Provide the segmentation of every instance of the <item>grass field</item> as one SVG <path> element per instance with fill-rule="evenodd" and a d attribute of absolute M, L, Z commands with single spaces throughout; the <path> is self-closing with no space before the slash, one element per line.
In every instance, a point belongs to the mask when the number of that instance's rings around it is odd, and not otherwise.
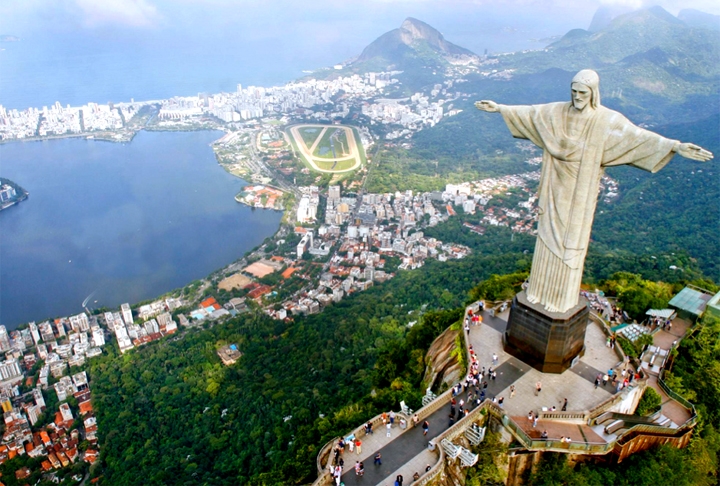
<path fill-rule="evenodd" d="M 346 170 L 352 168 L 355 164 L 355 159 L 347 159 L 349 160 L 337 161 L 339 162 L 331 161 L 315 161 L 316 165 L 321 169 L 331 171 L 341 171 Z"/>
<path fill-rule="evenodd" d="M 349 146 L 345 129 L 329 128 L 324 134 L 322 139 L 313 153 L 313 157 L 321 158 L 332 159 L 345 157 L 349 155 Z M 335 155 L 333 153 L 332 146 L 334 141 Z"/>
<path fill-rule="evenodd" d="M 299 130 L 305 144 L 309 149 L 313 144 L 321 132 L 323 130 L 319 128 L 303 128 Z"/>

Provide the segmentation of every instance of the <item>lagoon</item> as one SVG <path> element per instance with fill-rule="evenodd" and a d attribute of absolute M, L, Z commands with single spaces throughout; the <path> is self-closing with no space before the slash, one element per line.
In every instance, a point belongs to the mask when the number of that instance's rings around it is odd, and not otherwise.
<path fill-rule="evenodd" d="M 234 201 L 234 196 L 247 183 L 227 173 L 217 162 L 209 144 L 221 136 L 222 132 L 143 132 L 127 144 L 80 139 L 65 139 L 0 145 L 0 175 L 16 182 L 31 194 L 27 200 L 0 213 L 0 323 L 11 329 L 24 322 L 80 313 L 84 299 L 92 294 L 88 305 L 92 307 L 116 307 L 125 302 L 133 303 L 152 298 L 202 277 L 238 259 L 277 230 L 282 214 L 275 211 L 251 209 Z"/>

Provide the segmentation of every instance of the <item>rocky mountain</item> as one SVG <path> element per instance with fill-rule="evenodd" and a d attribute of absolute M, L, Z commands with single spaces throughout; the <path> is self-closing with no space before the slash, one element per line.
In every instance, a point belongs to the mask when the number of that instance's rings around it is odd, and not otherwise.
<path fill-rule="evenodd" d="M 384 34 L 367 46 L 358 57 L 347 64 L 348 68 L 354 72 L 383 71 L 404 71 L 403 82 L 408 86 L 418 87 L 437 82 L 437 78 L 443 74 L 445 67 L 452 63 L 476 60 L 477 56 L 473 52 L 447 41 L 439 31 L 422 21 L 408 17 L 400 27 Z"/>
<path fill-rule="evenodd" d="M 365 48 L 356 62 L 366 62 L 375 60 L 379 58 L 391 64 L 402 64 L 406 57 L 410 56 L 427 55 L 427 52 L 421 54 L 420 51 L 429 51 L 443 58 L 458 56 L 476 56 L 470 51 L 445 40 L 440 32 L 426 23 L 416 19 L 409 17 L 401 24 L 400 28 L 389 31 L 381 36 Z"/>

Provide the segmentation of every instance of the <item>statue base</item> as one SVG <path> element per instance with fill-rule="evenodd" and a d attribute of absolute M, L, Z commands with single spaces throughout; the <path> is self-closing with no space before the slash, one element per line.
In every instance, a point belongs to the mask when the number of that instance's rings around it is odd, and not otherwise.
<path fill-rule="evenodd" d="M 519 359 L 544 373 L 562 373 L 576 363 L 573 361 L 584 354 L 584 341 L 586 329 L 589 319 L 589 308 L 584 302 L 563 313 L 548 312 L 541 305 L 530 303 L 524 290 L 515 296 L 512 303 L 506 331 L 504 335 L 504 350 Z"/>

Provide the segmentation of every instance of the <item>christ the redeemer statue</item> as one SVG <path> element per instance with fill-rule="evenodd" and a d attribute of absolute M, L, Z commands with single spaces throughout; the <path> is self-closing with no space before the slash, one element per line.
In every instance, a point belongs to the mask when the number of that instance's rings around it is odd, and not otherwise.
<path fill-rule="evenodd" d="M 571 101 L 527 106 L 508 106 L 489 101 L 479 101 L 474 104 L 478 109 L 489 112 L 500 112 L 514 137 L 529 140 L 544 150 L 539 191 L 538 235 L 527 290 L 527 298 L 531 303 L 542 305 L 546 311 L 563 313 L 577 305 L 581 281 L 599 190 L 599 183 L 605 167 L 628 164 L 652 172 L 658 171 L 670 161 L 675 153 L 694 160 L 707 161 L 714 155 L 696 145 L 672 140 L 636 126 L 619 113 L 600 105 L 599 78 L 594 70 L 581 70 L 573 79 L 571 85 Z"/>

